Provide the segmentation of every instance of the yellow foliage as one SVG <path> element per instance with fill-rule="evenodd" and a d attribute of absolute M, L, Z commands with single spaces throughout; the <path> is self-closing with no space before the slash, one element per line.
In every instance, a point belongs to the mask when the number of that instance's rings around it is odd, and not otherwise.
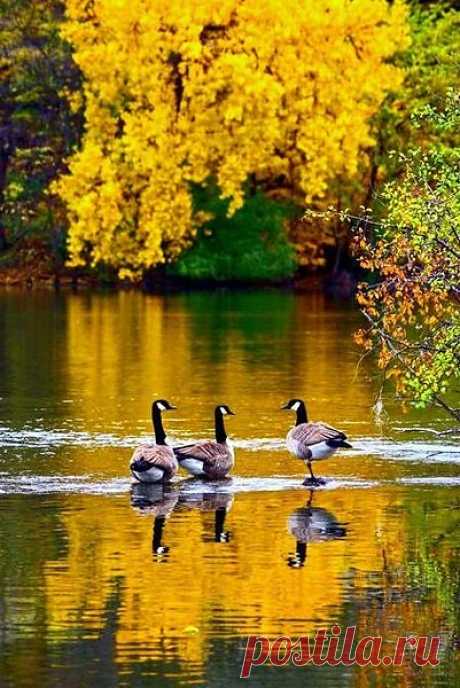
<path fill-rule="evenodd" d="M 398 0 L 390 8 L 385 0 L 320 0 L 313 3 L 294 0 L 191 0 L 185 4 L 178 0 L 98 0 L 90 5 L 79 0 L 67 0 L 67 18 L 62 31 L 74 46 L 76 60 L 84 75 L 86 129 L 81 149 L 69 161 L 70 172 L 53 187 L 67 204 L 70 221 L 69 247 L 72 265 L 103 261 L 118 268 L 126 277 L 176 256 L 190 241 L 199 222 L 192 206 L 190 183 L 203 183 L 211 176 L 216 179 L 223 196 L 231 198 L 230 213 L 243 204 L 242 186 L 250 173 L 259 181 L 285 178 L 295 197 L 308 201 L 324 196 L 329 180 L 339 175 L 354 176 L 362 148 L 371 145 L 368 122 L 388 90 L 398 84 L 402 75 L 387 59 L 406 42 L 405 6 Z"/>

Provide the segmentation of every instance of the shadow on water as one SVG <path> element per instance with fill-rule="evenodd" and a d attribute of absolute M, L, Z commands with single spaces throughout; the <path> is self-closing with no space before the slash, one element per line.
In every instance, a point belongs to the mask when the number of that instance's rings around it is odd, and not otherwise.
<path fill-rule="evenodd" d="M 151 515 L 153 518 L 152 553 L 155 561 L 166 561 L 170 548 L 162 543 L 166 521 L 169 517 L 177 504 L 179 497 L 178 493 L 164 488 L 163 485 L 152 484 L 134 483 L 131 488 L 131 504 L 134 509 L 144 515 Z"/>
<path fill-rule="evenodd" d="M 213 533 L 207 533 L 203 541 L 212 541 L 218 543 L 226 543 L 230 542 L 231 536 L 231 532 L 225 529 L 226 516 L 233 506 L 234 496 L 232 493 L 223 491 L 207 492 L 199 492 L 200 488 L 199 479 L 190 478 L 183 482 L 178 504 L 178 509 L 193 510 L 197 510 L 204 513 L 209 512 L 214 513 L 214 526 Z M 184 487 L 184 483 L 188 485 L 195 483 L 197 491 L 187 493 Z M 231 483 L 231 479 L 221 481 L 224 491 Z"/>
<path fill-rule="evenodd" d="M 305 506 L 297 509 L 290 514 L 288 521 L 288 529 L 290 533 L 296 540 L 296 554 L 288 556 L 287 563 L 292 568 L 300 568 L 304 566 L 307 558 L 307 547 L 312 543 L 323 542 L 342 538 L 346 537 L 347 532 L 344 524 L 339 523 L 335 515 L 325 509 L 312 506 L 314 493 L 311 489 Z"/>
<path fill-rule="evenodd" d="M 270 366 L 274 356 L 281 357 L 284 361 L 289 355 L 289 348 L 285 344 L 291 338 L 295 324 L 296 301 L 293 293 L 274 290 L 260 291 L 260 290 L 236 292 L 222 290 L 211 294 L 198 292 L 176 296 L 172 304 L 175 309 L 179 304 L 185 311 L 190 321 L 190 336 L 193 355 L 213 364 L 225 361 L 230 350 L 234 344 L 243 352 L 247 361 Z"/>
<path fill-rule="evenodd" d="M 67 411 L 65 405 L 53 402 L 66 397 L 66 379 L 62 372 L 65 368 L 65 350 L 62 344 L 62 333 L 67 331 L 68 324 L 66 302 L 66 297 L 62 295 L 52 295 L 36 292 L 29 293 L 25 296 L 23 292 L 7 294 L 0 294 L 0 397 L 3 402 L 0 406 L 0 418 L 5 417 L 16 427 L 21 427 L 33 417 L 35 410 L 53 403 L 53 414 L 57 420 L 64 418 Z"/>
<path fill-rule="evenodd" d="M 225 525 L 227 514 L 232 508 L 234 497 L 232 493 L 212 491 L 200 492 L 200 485 L 204 484 L 198 479 L 190 478 L 175 486 L 152 485 L 136 483 L 131 486 L 130 500 L 132 508 L 143 515 L 153 516 L 152 551 L 155 560 L 165 561 L 171 548 L 163 543 L 163 538 L 166 522 L 174 510 L 185 512 L 195 510 L 204 513 L 208 512 L 214 514 L 212 532 L 205 533 L 204 542 L 227 543 L 231 541 L 231 532 L 225 529 Z M 192 493 L 183 492 L 184 484 L 194 483 L 195 489 Z M 232 481 L 221 481 L 224 483 Z"/>

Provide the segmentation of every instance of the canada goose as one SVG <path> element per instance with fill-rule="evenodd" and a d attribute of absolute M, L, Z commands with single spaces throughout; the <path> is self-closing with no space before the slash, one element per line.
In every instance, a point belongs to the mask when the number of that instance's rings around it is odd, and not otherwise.
<path fill-rule="evenodd" d="M 291 410 L 296 412 L 296 425 L 287 432 L 286 442 L 288 450 L 307 464 L 311 478 L 306 478 L 303 484 L 307 485 L 312 484 L 324 484 L 324 480 L 314 476 L 310 462 L 328 458 L 339 448 L 351 448 L 351 445 L 347 443 L 345 434 L 322 422 L 308 422 L 306 406 L 301 399 L 291 399 L 288 403 L 281 407 L 284 410 Z"/>
<path fill-rule="evenodd" d="M 164 493 L 163 485 L 157 484 L 137 483 L 132 485 L 131 496 L 131 503 L 134 509 L 145 515 L 153 515 L 152 548 L 153 555 L 163 555 L 168 553 L 170 548 L 162 543 L 163 532 L 166 520 L 170 515 L 174 509 L 179 499 L 179 494 L 175 492 Z"/>
<path fill-rule="evenodd" d="M 304 565 L 307 555 L 307 545 L 313 542 L 327 541 L 344 538 L 347 532 L 343 524 L 339 523 L 334 515 L 325 509 L 312 507 L 313 490 L 310 490 L 309 498 L 305 507 L 296 509 L 289 517 L 288 522 L 288 530 L 296 539 L 296 554 L 288 557 L 287 564 L 293 568 L 299 568 Z"/>
<path fill-rule="evenodd" d="M 154 483 L 167 482 L 178 473 L 178 463 L 172 448 L 166 445 L 166 436 L 163 427 L 161 415 L 162 411 L 171 410 L 176 408 L 167 401 L 162 399 L 153 402 L 152 407 L 152 418 L 155 437 L 155 444 L 148 444 L 142 445 L 136 448 L 130 460 L 130 469 L 133 475 L 138 481 L 148 483 Z"/>
<path fill-rule="evenodd" d="M 215 441 L 205 441 L 190 445 L 186 445 L 174 448 L 174 451 L 181 467 L 185 468 L 188 472 L 195 476 L 205 477 L 209 479 L 221 479 L 226 477 L 234 464 L 234 452 L 232 443 L 228 438 L 225 430 L 223 416 L 226 415 L 235 415 L 227 405 L 218 405 L 215 409 Z"/>

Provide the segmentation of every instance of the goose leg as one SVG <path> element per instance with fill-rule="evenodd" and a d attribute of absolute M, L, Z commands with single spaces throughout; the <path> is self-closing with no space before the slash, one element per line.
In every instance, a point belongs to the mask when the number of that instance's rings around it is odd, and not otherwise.
<path fill-rule="evenodd" d="M 310 473 L 310 478 L 306 478 L 303 483 L 305 485 L 322 485 L 326 483 L 323 479 L 315 477 L 313 473 L 312 468 L 311 461 L 307 461 L 307 465 Z"/>

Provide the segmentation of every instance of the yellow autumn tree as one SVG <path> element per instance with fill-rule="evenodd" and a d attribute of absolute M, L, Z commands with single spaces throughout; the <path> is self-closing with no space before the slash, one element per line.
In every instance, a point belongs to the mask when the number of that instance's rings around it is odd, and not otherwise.
<path fill-rule="evenodd" d="M 229 213 L 243 204 L 243 184 L 249 175 L 259 184 L 281 180 L 293 198 L 310 201 L 325 195 L 329 181 L 338 175 L 354 176 L 362 148 L 371 144 L 368 122 L 388 90 L 399 83 L 401 75 L 387 59 L 406 42 L 405 6 L 398 0 L 389 6 L 385 0 L 192 0 L 67 0 L 67 19 L 62 31 L 74 48 L 75 59 L 83 73 L 86 128 L 81 148 L 69 162 L 69 172 L 54 187 L 68 207 L 70 225 L 69 238 L 70 264 L 75 265 L 104 262 L 117 268 L 122 276 L 133 276 L 147 267 L 172 259 L 188 244 L 203 218 L 193 207 L 190 185 L 214 178 L 223 197 L 231 199 Z"/>

